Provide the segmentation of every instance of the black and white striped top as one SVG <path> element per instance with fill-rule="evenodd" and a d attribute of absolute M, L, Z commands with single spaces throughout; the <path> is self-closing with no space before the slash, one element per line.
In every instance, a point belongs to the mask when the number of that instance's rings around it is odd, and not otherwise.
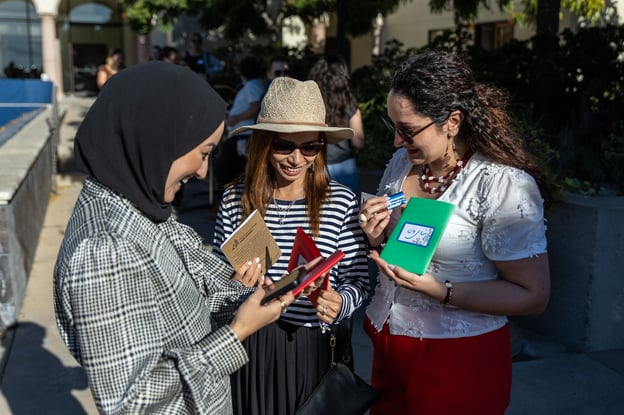
<path fill-rule="evenodd" d="M 358 223 L 359 207 L 356 196 L 351 190 L 332 180 L 330 186 L 331 195 L 328 202 L 323 205 L 321 214 L 320 233 L 318 237 L 314 238 L 317 246 L 323 256 L 327 257 L 337 249 L 343 250 L 345 256 L 330 272 L 331 286 L 342 296 L 343 306 L 336 320 L 338 322 L 350 317 L 355 310 L 362 305 L 369 293 L 369 284 L 368 263 L 363 233 Z M 278 207 L 271 200 L 264 218 L 266 223 L 282 252 L 280 258 L 269 270 L 267 274 L 275 281 L 279 280 L 286 272 L 297 228 L 301 227 L 307 234 L 312 235 L 307 215 L 305 198 L 291 205 L 290 201 L 277 201 Z M 219 247 L 242 221 L 242 210 L 240 202 L 244 185 L 240 183 L 226 189 L 219 208 L 214 235 L 214 251 L 216 255 L 225 258 Z M 319 325 L 319 321 L 311 304 L 307 297 L 301 297 L 287 309 L 281 318 L 292 324 L 311 327 Z"/>

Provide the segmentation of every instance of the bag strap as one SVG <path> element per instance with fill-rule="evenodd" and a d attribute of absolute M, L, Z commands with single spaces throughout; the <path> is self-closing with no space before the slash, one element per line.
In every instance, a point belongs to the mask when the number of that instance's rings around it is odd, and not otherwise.
<path fill-rule="evenodd" d="M 335 335 L 332 331 L 330 337 L 331 357 L 330 364 L 330 368 L 336 366 L 335 357 L 336 341 L 336 337 Z"/>

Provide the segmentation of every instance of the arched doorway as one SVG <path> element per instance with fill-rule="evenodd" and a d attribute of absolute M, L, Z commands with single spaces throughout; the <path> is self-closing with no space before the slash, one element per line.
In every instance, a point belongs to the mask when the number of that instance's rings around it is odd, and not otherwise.
<path fill-rule="evenodd" d="M 61 49 L 64 83 L 66 91 L 81 95 L 96 95 L 98 90 L 95 82 L 97 67 L 105 61 L 108 51 L 115 48 L 124 48 L 125 36 L 124 24 L 122 20 L 122 7 L 118 1 L 109 1 L 95 2 L 87 0 L 61 0 L 57 21 L 59 38 L 61 43 Z"/>
<path fill-rule="evenodd" d="M 13 78 L 40 78 L 42 66 L 41 31 L 40 19 L 31 0 L 0 0 L 0 67 L 3 71 L 2 76 Z"/>

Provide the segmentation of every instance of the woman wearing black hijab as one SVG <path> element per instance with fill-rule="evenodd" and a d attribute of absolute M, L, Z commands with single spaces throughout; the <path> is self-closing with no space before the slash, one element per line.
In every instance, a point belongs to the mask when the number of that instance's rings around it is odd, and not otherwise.
<path fill-rule="evenodd" d="M 77 164 L 87 177 L 71 218 L 57 259 L 54 276 L 55 311 L 61 336 L 72 354 L 84 368 L 99 412 L 109 414 L 133 413 L 212 414 L 232 413 L 228 376 L 248 361 L 241 340 L 277 318 L 282 310 L 295 299 L 290 293 L 265 306 L 259 305 L 264 290 L 251 291 L 231 278 L 235 271 L 202 247 L 202 239 L 190 228 L 177 222 L 171 215 L 171 202 L 183 183 L 191 177 L 205 178 L 209 156 L 222 136 L 226 104 L 211 87 L 188 69 L 160 62 L 150 62 L 128 68 L 107 82 L 83 121 L 76 136 L 75 155 Z M 237 271 L 255 279 L 261 275 L 255 265 Z"/>

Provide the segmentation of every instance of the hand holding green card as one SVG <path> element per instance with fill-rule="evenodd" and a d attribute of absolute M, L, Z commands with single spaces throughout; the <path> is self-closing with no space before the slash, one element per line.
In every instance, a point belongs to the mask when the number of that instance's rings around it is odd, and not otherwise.
<path fill-rule="evenodd" d="M 397 265 L 404 269 L 417 274 L 425 273 L 447 225 L 455 209 L 454 204 L 431 199 L 411 197 L 395 228 L 392 232 L 380 256 L 390 264 Z"/>

